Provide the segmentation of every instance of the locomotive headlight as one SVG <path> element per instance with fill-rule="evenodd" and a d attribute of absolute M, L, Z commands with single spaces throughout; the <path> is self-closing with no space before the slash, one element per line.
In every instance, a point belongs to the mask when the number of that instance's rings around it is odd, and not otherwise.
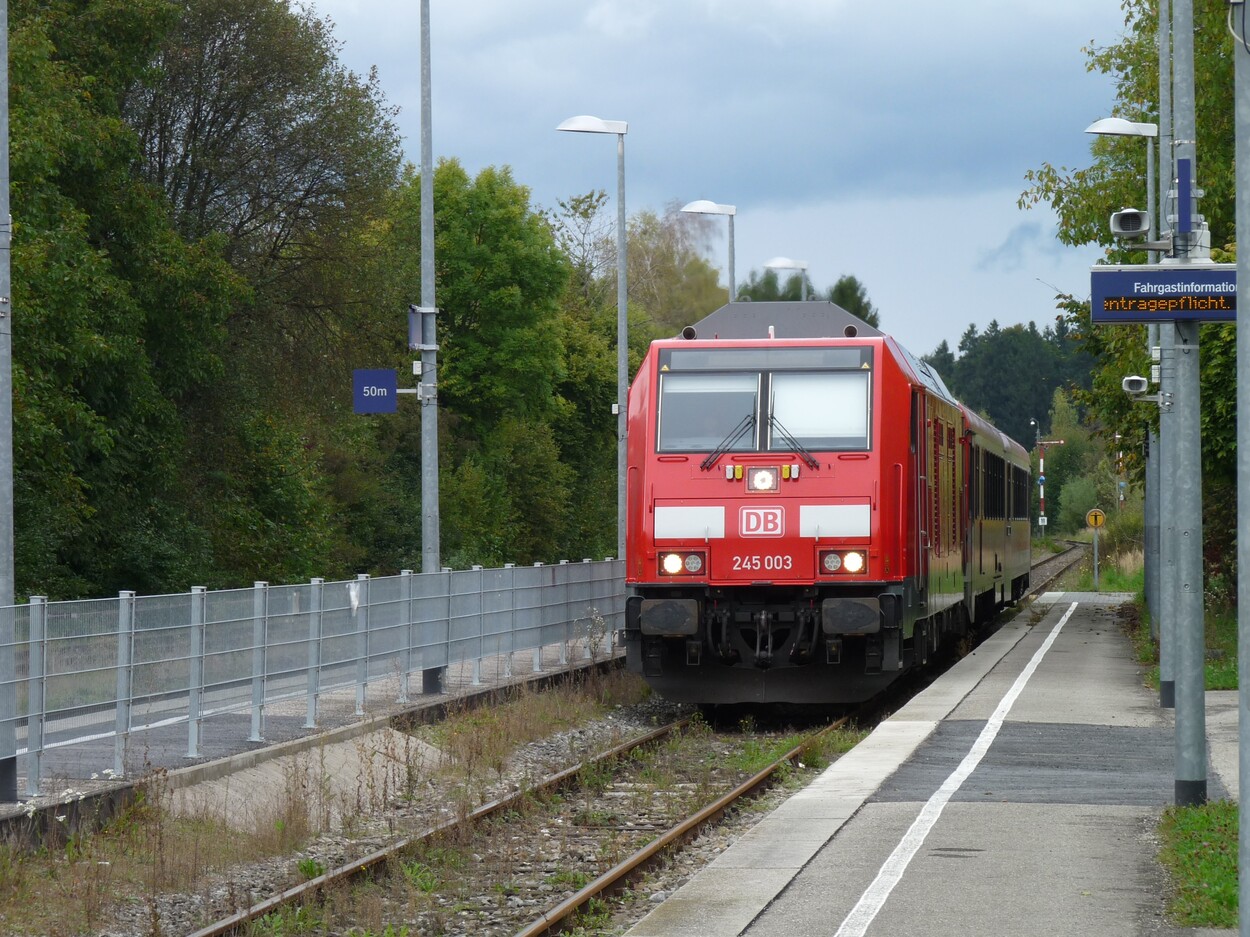
<path fill-rule="evenodd" d="M 763 468 L 753 468 L 748 471 L 748 486 L 751 491 L 758 492 L 774 491 L 778 489 L 779 470 L 775 467 L 767 467 Z"/>
<path fill-rule="evenodd" d="M 854 575 L 866 572 L 866 555 L 859 551 L 849 551 L 837 552 L 829 551 L 820 553 L 819 557 L 820 567 L 824 574 L 833 574 Z"/>
<path fill-rule="evenodd" d="M 660 574 L 666 576 L 691 575 L 699 575 L 705 567 L 705 553 L 680 553 L 674 552 L 659 555 L 659 566 Z"/>

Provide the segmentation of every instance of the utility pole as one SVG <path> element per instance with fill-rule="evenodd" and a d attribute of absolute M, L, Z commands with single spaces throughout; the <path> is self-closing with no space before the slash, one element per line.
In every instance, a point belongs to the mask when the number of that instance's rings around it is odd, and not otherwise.
<path fill-rule="evenodd" d="M 9 152 L 9 94 L 8 59 L 9 41 L 7 0 L 0 0 L 0 62 L 6 66 L 0 69 L 0 803 L 17 801 L 16 696 L 16 647 L 14 549 L 12 411 L 12 327 L 10 169 Z"/>
<path fill-rule="evenodd" d="M 1204 667 L 1205 657 L 1202 557 L 1201 427 L 1200 423 L 1199 322 L 1178 320 L 1174 325 L 1176 383 L 1173 400 L 1177 439 L 1175 464 L 1176 616 L 1176 757 L 1175 800 L 1178 805 L 1199 805 L 1207 800 Z M 1196 182 L 1196 139 L 1193 0 L 1174 0 L 1172 41 L 1176 174 L 1176 223 L 1173 229 L 1175 252 L 1171 261 L 1184 266 L 1209 260 L 1208 236 L 1200 218 L 1193 211 L 1198 190 Z"/>
<path fill-rule="evenodd" d="M 429 0 L 420 0 L 421 34 L 421 104 L 420 237 L 421 267 L 420 350 L 421 358 L 418 394 L 421 408 L 422 518 L 422 573 L 436 573 L 441 570 L 438 441 L 437 358 L 434 238 L 432 130 Z M 423 669 L 423 692 L 440 693 L 444 668 Z"/>
<path fill-rule="evenodd" d="M 1250 41 L 1245 0 L 1231 6 L 1231 22 L 1234 34 L 1235 182 L 1235 209 L 1236 233 L 1240 243 L 1250 244 Z M 1237 480 L 1239 529 L 1240 519 L 1250 515 L 1250 323 L 1239 313 L 1236 328 L 1237 378 L 1236 394 L 1237 416 Z M 1250 797 L 1242 796 L 1239 800 L 1239 921 L 1239 937 L 1250 937 L 1250 861 Z M 1242 680 L 1239 691 L 1239 783 L 1241 791 L 1250 791 L 1250 680 Z M 1239 575 L 1238 580 L 1238 673 L 1250 674 L 1250 575 Z M 1237 302 L 1240 310 L 1250 310 L 1250 251 L 1239 251 L 1237 263 Z M 1250 570 L 1250 538 L 1238 536 L 1237 557 L 1240 570 Z"/>

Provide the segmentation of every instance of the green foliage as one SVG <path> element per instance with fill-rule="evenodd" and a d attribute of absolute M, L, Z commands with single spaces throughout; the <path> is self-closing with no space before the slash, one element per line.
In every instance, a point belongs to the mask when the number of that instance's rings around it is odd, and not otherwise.
<path fill-rule="evenodd" d="M 829 290 L 827 296 L 830 301 L 851 313 L 873 327 L 880 327 L 879 311 L 869 299 L 864 285 L 854 276 L 844 275 Z"/>
<path fill-rule="evenodd" d="M 1109 213 L 1125 205 L 1142 205 L 1147 147 L 1134 138 L 1102 136 L 1093 138 L 1091 166 L 1078 170 L 1044 164 L 1026 175 L 1029 185 L 1019 199 L 1021 206 L 1048 203 L 1060 217 L 1059 240 L 1071 245 L 1101 244 L 1107 262 L 1145 262 L 1145 252 L 1114 244 L 1106 224 Z M 1203 78 L 1196 85 L 1195 112 L 1200 163 L 1196 184 L 1203 192 L 1198 209 L 1210 225 L 1213 260 L 1227 262 L 1233 256 L 1235 167 L 1233 121 L 1232 45 L 1225 26 L 1226 9 L 1214 3 L 1194 7 L 1194 71 Z M 1091 385 L 1075 396 L 1109 450 L 1119 433 L 1129 479 L 1140 486 L 1144 467 L 1144 444 L 1148 433 L 1158 425 L 1156 409 L 1134 404 L 1119 388 L 1123 375 L 1150 373 L 1145 326 L 1091 327 L 1088 302 L 1060 296 L 1059 307 L 1075 339 L 1096 364 Z M 1235 560 L 1227 491 L 1235 475 L 1235 327 L 1211 324 L 1200 329 L 1201 435 L 1204 494 L 1204 550 L 1207 573 L 1231 578 Z M 1124 0 L 1125 32 L 1119 43 L 1086 50 L 1089 70 L 1110 76 L 1115 83 L 1117 103 L 1112 112 L 1129 120 L 1157 121 L 1158 66 L 1157 47 L 1157 9 L 1146 0 Z"/>
<path fill-rule="evenodd" d="M 960 339 L 957 359 L 944 341 L 925 359 L 941 375 L 954 395 L 973 410 L 985 413 L 996 426 L 1027 447 L 1031 447 L 1040 426 L 1049 423 L 1046 418 L 1054 391 L 1072 386 L 1088 386 L 1090 361 L 1061 320 L 1039 332 L 1034 322 L 1001 328 L 995 320 L 982 332 L 971 324 Z M 1040 438 L 1055 438 L 1058 434 L 1052 428 L 1052 434 Z M 1031 423 L 1039 420 L 1038 428 Z"/>
<path fill-rule="evenodd" d="M 1168 916 L 1181 927 L 1236 928 L 1238 919 L 1238 892 L 1237 859 L 1239 832 L 1239 804 L 1227 801 L 1218 801 L 1195 807 L 1167 807 L 1159 824 L 1160 860 L 1171 875 L 1174 892 L 1168 907 Z"/>

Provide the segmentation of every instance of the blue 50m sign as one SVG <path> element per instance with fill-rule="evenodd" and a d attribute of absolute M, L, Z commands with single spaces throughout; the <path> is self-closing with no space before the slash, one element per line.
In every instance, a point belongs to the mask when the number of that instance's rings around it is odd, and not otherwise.
<path fill-rule="evenodd" d="M 353 391 L 354 413 L 361 414 L 392 413 L 397 412 L 397 372 L 393 369 L 355 369 L 353 373 Z"/>

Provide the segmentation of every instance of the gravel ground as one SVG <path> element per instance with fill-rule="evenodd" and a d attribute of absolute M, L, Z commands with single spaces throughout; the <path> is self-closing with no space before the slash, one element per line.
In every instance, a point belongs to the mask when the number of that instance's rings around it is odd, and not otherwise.
<path fill-rule="evenodd" d="M 194 892 L 123 901 L 114 906 L 111 924 L 94 932 L 95 937 L 137 937 L 191 933 L 209 919 L 220 918 L 304 880 L 298 869 L 299 859 L 311 859 L 330 870 L 392 843 L 397 836 L 426 828 L 455 815 L 454 791 L 428 784 L 416 799 L 392 800 L 391 809 L 360 819 L 349 836 L 341 831 L 320 834 L 293 858 L 289 856 L 241 865 L 206 878 Z M 507 770 L 490 785 L 482 800 L 504 796 L 531 779 L 549 775 L 596 753 L 687 713 L 688 709 L 653 697 L 637 705 L 619 707 L 605 717 L 527 745 L 517 752 Z M 610 933 L 619 933 L 638 920 L 753 825 L 763 812 L 790 795 L 785 789 L 767 793 L 752 808 L 736 812 L 686 846 L 682 852 L 650 875 L 645 883 L 618 904 Z M 495 930 L 491 922 L 476 915 L 442 914 L 429 932 L 414 926 L 410 933 L 483 934 Z M 527 883 L 533 891 L 550 892 L 552 904 L 562 897 L 551 885 Z M 501 914 L 499 925 L 510 933 L 516 932 L 509 916 Z"/>

